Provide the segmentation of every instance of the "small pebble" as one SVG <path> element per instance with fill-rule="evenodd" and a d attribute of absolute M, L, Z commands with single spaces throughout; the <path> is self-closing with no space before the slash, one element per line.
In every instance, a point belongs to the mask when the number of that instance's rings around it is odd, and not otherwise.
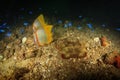
<path fill-rule="evenodd" d="M 89 47 L 86 48 L 89 52 L 90 48 Z"/>
<path fill-rule="evenodd" d="M 24 44 L 26 42 L 27 38 L 25 37 L 23 37 L 22 40 L 22 44 Z"/>
<path fill-rule="evenodd" d="M 16 55 L 13 59 L 16 60 L 17 60 L 17 59 Z"/>
<path fill-rule="evenodd" d="M 99 42 L 100 41 L 99 37 L 95 37 L 94 40 L 95 42 Z"/>
<path fill-rule="evenodd" d="M 3 58 L 3 55 L 0 54 L 0 61 L 3 60 L 4 56 Z"/>

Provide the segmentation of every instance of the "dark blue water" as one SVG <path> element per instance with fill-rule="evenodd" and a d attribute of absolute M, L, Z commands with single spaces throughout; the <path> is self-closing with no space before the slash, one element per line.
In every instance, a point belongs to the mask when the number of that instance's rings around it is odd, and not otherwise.
<path fill-rule="evenodd" d="M 12 26 L 18 24 L 26 26 L 26 25 L 31 24 L 38 15 L 42 13 L 47 16 L 52 17 L 56 17 L 56 16 L 61 18 L 65 18 L 78 19 L 79 16 L 84 16 L 82 17 L 92 19 L 97 23 L 106 24 L 113 28 L 119 28 L 120 26 L 120 7 L 119 2 L 114 0 L 98 0 L 100 1 L 94 0 L 60 0 L 2 0 L 0 3 L 0 27 L 4 27 Z M 6 22 L 7 24 L 4 26 L 4 25 Z"/>

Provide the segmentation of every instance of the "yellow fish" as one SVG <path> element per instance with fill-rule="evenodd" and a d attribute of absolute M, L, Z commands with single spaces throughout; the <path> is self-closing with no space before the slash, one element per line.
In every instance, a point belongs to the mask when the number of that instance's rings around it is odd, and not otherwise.
<path fill-rule="evenodd" d="M 46 24 L 44 18 L 42 14 L 39 16 L 38 17 L 34 22 L 33 25 L 33 32 L 35 43 L 39 46 L 43 46 L 43 45 L 51 43 L 53 40 L 52 35 L 52 31 L 51 33 L 53 26 L 54 25 L 50 25 Z"/>

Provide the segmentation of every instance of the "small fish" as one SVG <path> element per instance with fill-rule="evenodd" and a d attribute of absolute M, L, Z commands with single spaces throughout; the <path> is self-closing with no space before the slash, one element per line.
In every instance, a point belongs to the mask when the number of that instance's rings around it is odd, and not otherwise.
<path fill-rule="evenodd" d="M 77 27 L 78 30 L 82 29 L 82 28 L 79 24 Z"/>
<path fill-rule="evenodd" d="M 71 27 L 72 26 L 72 22 L 68 22 L 68 26 Z"/>
<path fill-rule="evenodd" d="M 52 35 L 52 31 L 53 25 L 50 25 L 46 24 L 44 18 L 42 14 L 39 16 L 38 17 L 34 22 L 33 25 L 33 33 L 35 42 L 38 46 L 42 46 L 50 43 L 53 41 Z"/>
<path fill-rule="evenodd" d="M 89 29 L 90 28 L 92 31 L 93 33 L 94 31 L 94 29 L 92 24 L 88 23 L 87 25 Z"/>
<path fill-rule="evenodd" d="M 80 15 L 80 16 L 77 17 L 81 19 L 82 17 L 84 17 Z"/>
<path fill-rule="evenodd" d="M 5 31 L 6 30 L 0 29 L 0 33 L 4 33 Z"/>
<path fill-rule="evenodd" d="M 73 27 L 72 22 L 70 22 L 66 21 L 64 25 L 64 28 L 72 27 L 72 25 Z"/>
<path fill-rule="evenodd" d="M 120 31 L 120 28 L 115 28 L 115 30 Z"/>
<path fill-rule="evenodd" d="M 67 28 L 69 26 L 66 24 L 64 24 L 64 28 Z"/>
<path fill-rule="evenodd" d="M 106 27 L 106 25 L 104 24 L 100 25 L 103 27 Z"/>
<path fill-rule="evenodd" d="M 7 27 L 7 23 L 5 21 L 4 23 L 0 25 L 0 28 L 6 28 Z"/>
<path fill-rule="evenodd" d="M 3 26 L 6 26 L 7 25 L 6 21 L 4 24 L 3 22 Z"/>
<path fill-rule="evenodd" d="M 11 32 L 7 32 L 5 35 L 6 37 L 10 37 L 12 35 Z"/>
<path fill-rule="evenodd" d="M 93 28 L 92 24 L 89 23 L 87 24 L 88 28 L 93 29 Z"/>
<path fill-rule="evenodd" d="M 58 20 L 58 24 L 62 24 L 62 20 Z"/>
<path fill-rule="evenodd" d="M 28 22 L 24 22 L 23 24 L 24 26 L 28 26 L 30 24 Z"/>
<path fill-rule="evenodd" d="M 31 11 L 27 12 L 31 15 L 34 13 Z"/>

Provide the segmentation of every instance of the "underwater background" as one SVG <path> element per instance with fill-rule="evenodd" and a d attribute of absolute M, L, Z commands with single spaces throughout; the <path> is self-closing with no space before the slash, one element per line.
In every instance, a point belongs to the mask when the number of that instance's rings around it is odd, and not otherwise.
<path fill-rule="evenodd" d="M 119 27 L 120 25 L 120 15 L 119 17 L 120 12 L 119 8 L 120 8 L 119 2 L 116 0 L 101 0 L 97 1 L 93 0 L 92 1 L 86 0 L 79 0 L 81 1 L 73 0 L 60 0 L 58 1 L 54 0 L 50 1 L 44 0 L 35 0 L 37 1 L 31 0 L 14 0 L 8 1 L 10 0 L 3 0 L 5 1 L 1 1 L 0 6 L 0 13 L 1 19 L 2 19 L 9 22 L 9 25 L 11 22 L 9 21 L 13 21 L 15 23 L 18 19 L 19 17 L 27 19 L 29 17 L 34 19 L 33 15 L 34 17 L 38 16 L 41 12 L 42 13 L 48 16 L 53 17 L 51 16 L 56 16 L 70 18 L 76 19 L 80 16 L 86 17 L 94 19 L 94 21 L 99 22 L 106 24 L 109 24 L 110 26 Z"/>
<path fill-rule="evenodd" d="M 60 0 L 2 0 L 0 3 L 0 79 L 3 80 L 120 80 L 120 6 L 118 0 Z"/>

